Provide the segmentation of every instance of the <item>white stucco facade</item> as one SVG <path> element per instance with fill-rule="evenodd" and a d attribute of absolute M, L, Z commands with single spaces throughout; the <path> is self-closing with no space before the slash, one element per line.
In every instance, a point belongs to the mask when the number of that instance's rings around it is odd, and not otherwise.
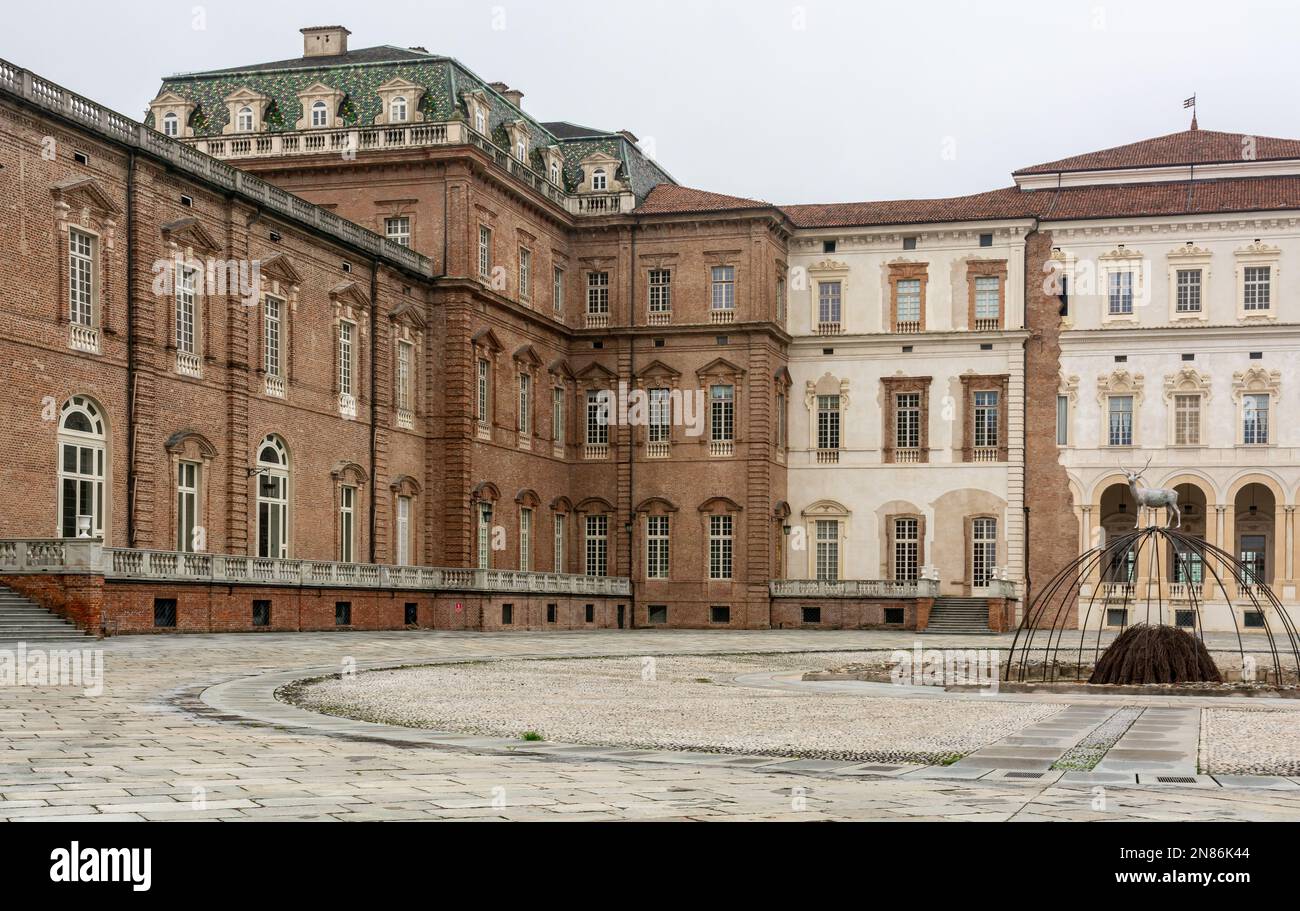
<path fill-rule="evenodd" d="M 914 573 L 939 580 L 941 595 L 981 595 L 988 577 L 1023 582 L 1024 239 L 1029 222 L 1002 222 L 801 230 L 791 240 L 789 308 L 791 390 L 788 406 L 788 463 L 791 517 L 784 575 L 793 579 L 901 580 Z M 983 417 L 979 440 L 975 440 L 975 395 L 987 411 L 996 397 L 993 437 Z M 900 412 L 917 406 L 915 440 L 899 430 Z M 828 403 L 839 402 L 838 446 L 825 425 Z M 909 318 L 919 284 L 923 285 L 920 321 Z M 1000 310 L 995 321 L 988 316 L 996 276 Z M 976 324 L 975 279 L 983 277 L 980 319 Z M 839 284 L 838 313 L 823 285 Z M 833 559 L 827 546 L 829 522 L 837 523 Z M 995 536 L 995 556 L 989 552 L 988 534 Z"/>

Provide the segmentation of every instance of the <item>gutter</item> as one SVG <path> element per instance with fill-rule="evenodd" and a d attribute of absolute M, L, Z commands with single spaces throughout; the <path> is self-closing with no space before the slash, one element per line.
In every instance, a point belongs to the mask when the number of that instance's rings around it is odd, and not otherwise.
<path fill-rule="evenodd" d="M 377 507 L 376 503 L 377 485 L 376 467 L 377 459 L 378 408 L 377 399 L 377 369 L 376 358 L 378 346 L 378 277 L 380 265 L 378 259 L 371 259 L 371 269 L 370 292 L 370 350 L 369 376 L 370 393 L 369 464 L 370 485 L 368 509 L 369 513 L 369 540 L 368 545 L 369 561 L 372 565 L 377 562 L 376 553 Z"/>
<path fill-rule="evenodd" d="M 135 387 L 138 380 L 134 354 L 135 294 L 135 234 L 134 230 L 136 153 L 133 148 L 127 147 L 126 210 L 126 354 L 127 367 L 126 388 L 127 403 L 126 414 L 127 466 L 127 546 L 134 548 L 136 544 L 136 518 L 135 514 L 136 488 L 138 477 L 136 462 L 136 446 Z"/>

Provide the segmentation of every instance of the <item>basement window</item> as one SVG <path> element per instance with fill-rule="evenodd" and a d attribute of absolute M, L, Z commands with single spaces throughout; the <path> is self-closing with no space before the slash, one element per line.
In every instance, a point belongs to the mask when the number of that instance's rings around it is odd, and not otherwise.
<path fill-rule="evenodd" d="M 155 598 L 154 603 L 154 628 L 175 628 L 177 624 L 177 600 L 173 598 Z"/>
<path fill-rule="evenodd" d="M 1111 608 L 1106 611 L 1106 624 L 1110 627 L 1126 627 L 1128 623 L 1128 610 L 1121 608 Z"/>
<path fill-rule="evenodd" d="M 336 602 L 335 613 L 335 626 L 350 626 L 352 623 L 352 607 L 351 602 Z"/>
<path fill-rule="evenodd" d="M 713 624 L 729 624 L 731 617 L 731 610 L 729 606 L 712 606 L 710 609 L 710 619 Z"/>
<path fill-rule="evenodd" d="M 546 623 L 553 624 L 557 622 L 558 614 L 558 604 L 547 604 L 546 613 Z"/>
<path fill-rule="evenodd" d="M 591 624 L 595 622 L 595 604 L 585 604 L 585 623 Z"/>
<path fill-rule="evenodd" d="M 1192 610 L 1179 610 L 1175 612 L 1175 624 L 1178 628 L 1185 629 L 1194 629 L 1195 625 L 1196 612 Z"/>
<path fill-rule="evenodd" d="M 271 601 L 267 600 L 254 600 L 252 603 L 252 625 L 255 627 L 266 627 L 270 625 L 271 621 Z"/>
<path fill-rule="evenodd" d="M 502 625 L 513 625 L 513 604 L 502 604 Z"/>
<path fill-rule="evenodd" d="M 1243 615 L 1243 627 L 1250 629 L 1261 629 L 1265 628 L 1265 621 L 1264 614 L 1260 611 L 1245 611 Z"/>
<path fill-rule="evenodd" d="M 905 608 L 886 608 L 884 611 L 884 624 L 891 625 L 902 626 L 905 622 Z"/>
<path fill-rule="evenodd" d="M 804 624 L 820 624 L 822 618 L 821 607 L 801 607 L 801 622 Z"/>
<path fill-rule="evenodd" d="M 404 622 L 406 626 L 418 626 L 418 603 L 406 603 L 404 607 Z"/>
<path fill-rule="evenodd" d="M 648 620 L 651 625 L 666 625 L 668 621 L 668 607 L 665 605 L 650 605 L 648 608 Z"/>

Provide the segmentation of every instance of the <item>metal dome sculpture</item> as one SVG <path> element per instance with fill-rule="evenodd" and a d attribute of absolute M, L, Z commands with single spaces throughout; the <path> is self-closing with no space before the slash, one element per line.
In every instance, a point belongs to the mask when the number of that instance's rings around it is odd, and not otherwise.
<path fill-rule="evenodd" d="M 1138 624 L 1175 629 L 1190 626 L 1196 638 L 1195 650 L 1204 651 L 1202 622 L 1207 609 L 1231 615 L 1243 671 L 1249 666 L 1236 607 L 1257 613 L 1272 664 L 1272 683 L 1296 682 L 1300 660 L 1300 633 L 1278 598 L 1260 576 L 1259 570 L 1206 541 L 1171 528 L 1150 526 L 1103 542 L 1065 566 L 1032 601 L 1018 630 L 1003 675 L 1007 682 L 1085 681 L 1084 671 L 1099 667 L 1103 655 L 1102 636 L 1108 627 L 1107 612 L 1118 608 L 1126 611 L 1122 625 L 1125 631 Z M 1131 647 L 1136 639 L 1139 655 L 1125 655 L 1124 666 L 1144 671 L 1134 682 L 1183 682 L 1153 680 L 1148 668 L 1170 662 L 1154 651 L 1170 647 L 1185 648 L 1175 635 L 1122 636 L 1109 646 Z M 1183 667 L 1194 659 L 1191 650 L 1185 651 Z M 1209 670 L 1197 679 L 1214 680 Z M 1283 664 L 1287 654 L 1295 664 Z"/>

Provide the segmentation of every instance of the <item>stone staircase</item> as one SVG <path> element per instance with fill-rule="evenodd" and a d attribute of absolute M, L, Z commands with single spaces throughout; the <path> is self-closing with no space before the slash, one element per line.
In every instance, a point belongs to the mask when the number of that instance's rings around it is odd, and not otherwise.
<path fill-rule="evenodd" d="M 990 635 L 991 631 L 988 625 L 989 610 L 987 599 L 980 598 L 940 597 L 934 602 L 924 634 L 972 635 Z"/>
<path fill-rule="evenodd" d="M 71 623 L 59 617 L 10 588 L 0 585 L 0 648 L 10 647 L 20 642 L 48 642 L 62 640 L 86 640 L 86 634 Z"/>

